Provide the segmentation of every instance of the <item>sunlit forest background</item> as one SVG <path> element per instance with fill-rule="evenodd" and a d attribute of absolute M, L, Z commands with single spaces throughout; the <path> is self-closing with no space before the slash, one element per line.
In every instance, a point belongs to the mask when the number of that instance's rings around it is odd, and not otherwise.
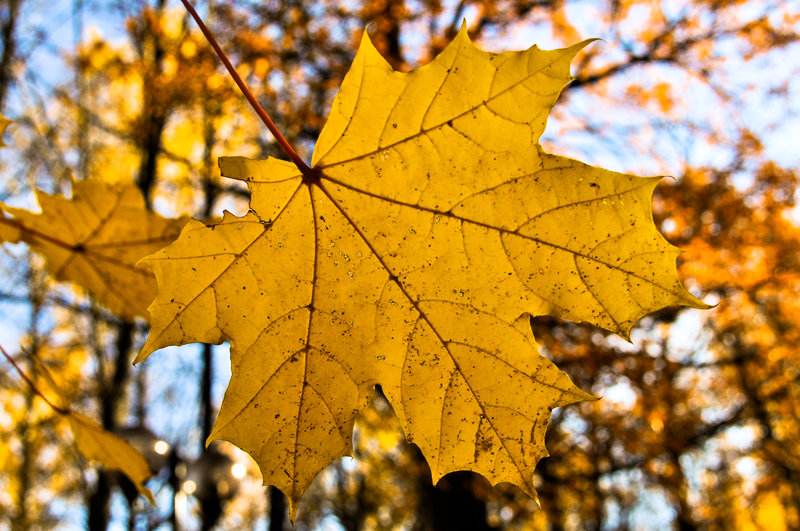
<path fill-rule="evenodd" d="M 667 239 L 684 250 L 678 269 L 689 290 L 716 308 L 709 311 L 669 309 L 645 318 L 633 331 L 631 343 L 593 327 L 540 318 L 531 320 L 542 354 L 554 360 L 581 388 L 603 398 L 555 410 L 546 441 L 552 456 L 540 462 L 535 478 L 541 509 L 517 489 L 465 472 L 448 475 L 435 487 L 420 451 L 406 443 L 392 411 L 379 391 L 356 425 L 355 459 L 343 459 L 324 470 L 300 504 L 296 529 L 799 529 L 800 521 L 800 210 L 796 204 L 800 161 L 800 2 L 775 0 L 414 0 L 334 1 L 207 0 L 195 4 L 254 93 L 288 139 L 307 161 L 365 27 L 390 64 L 405 72 L 433 58 L 465 22 L 474 41 L 487 50 L 554 48 L 597 36 L 573 64 L 574 81 L 565 90 L 550 117 L 543 141 L 546 150 L 621 172 L 670 176 L 656 189 L 654 219 Z M 122 477 L 85 461 L 72 445 L 69 430 L 4 359 L 0 365 L 0 529 L 290 529 L 283 496 L 262 485 L 256 464 L 229 444 L 203 448 L 231 373 L 227 346 L 194 345 L 162 350 L 134 368 L 131 363 L 148 333 L 144 320 L 122 321 L 75 286 L 53 280 L 43 259 L 23 244 L 5 245 L 0 256 L 0 343 L 37 383 L 58 385 L 72 407 L 147 450 L 155 476 L 148 484 L 159 503 L 153 507 Z M 165 215 L 212 219 L 226 209 L 240 215 L 248 211 L 247 189 L 219 177 L 218 156 L 282 157 L 279 148 L 242 97 L 179 2 L 160 0 L 4 0 L 0 6 L 0 112 L 11 119 L 0 155 L 0 200 L 9 205 L 36 209 L 35 190 L 69 195 L 73 182 L 88 179 L 136 183 L 151 209 Z"/>

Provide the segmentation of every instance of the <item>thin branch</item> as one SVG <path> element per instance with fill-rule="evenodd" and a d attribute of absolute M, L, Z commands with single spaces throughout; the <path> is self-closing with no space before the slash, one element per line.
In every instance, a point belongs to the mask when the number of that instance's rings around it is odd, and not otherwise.
<path fill-rule="evenodd" d="M 216 53 L 243 94 L 258 115 L 262 120 L 284 152 L 304 175 L 310 175 L 314 173 L 309 166 L 304 162 L 288 142 L 245 84 L 213 35 L 188 0 L 181 0 L 183 4 L 200 28 L 205 37 Z"/>
<path fill-rule="evenodd" d="M 29 385 L 33 392 L 46 402 L 53 410 L 62 415 L 67 415 L 71 412 L 69 410 L 56 405 L 52 403 L 21 368 L 16 362 L 13 357 L 9 355 L 5 349 L 0 344 L 0 350 L 5 357 L 17 371 L 24 381 Z"/>

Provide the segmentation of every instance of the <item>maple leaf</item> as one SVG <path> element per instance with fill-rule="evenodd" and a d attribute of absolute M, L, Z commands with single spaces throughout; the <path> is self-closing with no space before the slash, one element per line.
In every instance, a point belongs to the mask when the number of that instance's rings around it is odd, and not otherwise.
<path fill-rule="evenodd" d="M 36 363 L 38 376 L 42 379 L 37 383 L 29 377 L 1 345 L 0 352 L 17 371 L 20 376 L 41 399 L 62 419 L 68 421 L 78 451 L 88 460 L 96 461 L 109 470 L 118 470 L 128 477 L 140 493 L 144 495 L 151 503 L 156 504 L 151 491 L 144 486 L 144 482 L 153 474 L 145 457 L 126 440 L 104 429 L 87 417 L 71 409 L 68 400 L 48 368 L 32 355 L 30 359 Z"/>
<path fill-rule="evenodd" d="M 167 219 L 146 210 L 141 193 L 133 184 L 119 185 L 90 180 L 74 182 L 72 199 L 36 192 L 42 211 L 39 215 L 23 209 L 0 205 L 0 210 L 14 217 L 0 216 L 0 239 L 7 242 L 23 241 L 47 258 L 50 270 L 56 279 L 71 281 L 83 286 L 113 313 L 124 318 L 147 315 L 146 309 L 155 295 L 155 280 L 150 270 L 136 270 L 135 265 L 143 257 L 163 247 L 175 239 L 189 218 Z"/>
<path fill-rule="evenodd" d="M 155 500 L 150 490 L 144 486 L 144 482 L 153 475 L 148 463 L 143 455 L 124 439 L 104 429 L 88 418 L 74 411 L 68 411 L 62 414 L 69 422 L 77 448 L 86 459 L 96 461 L 108 470 L 118 470 L 125 474 L 136 487 L 139 492 L 155 506 Z"/>
<path fill-rule="evenodd" d="M 301 495 L 319 471 L 337 458 L 351 454 L 354 417 L 380 383 L 410 439 L 420 447 L 430 466 L 434 482 L 450 471 L 467 469 L 481 473 L 493 483 L 511 481 L 533 496 L 533 467 L 545 455 L 544 436 L 552 408 L 593 398 L 576 387 L 565 374 L 538 353 L 527 315 L 549 315 L 592 323 L 626 336 L 638 317 L 668 305 L 704 306 L 679 283 L 675 269 L 676 250 L 658 233 L 651 219 L 650 198 L 658 180 L 611 172 L 543 152 L 538 143 L 550 109 L 569 80 L 569 63 L 588 41 L 561 50 L 487 53 L 472 45 L 464 27 L 453 42 L 429 64 L 406 74 L 394 71 L 365 36 L 316 145 L 310 172 L 280 160 L 219 159 L 222 175 L 247 182 L 252 194 L 249 214 L 239 218 L 228 212 L 217 226 L 191 221 L 174 244 L 142 260 L 154 270 L 160 288 L 150 309 L 152 330 L 137 362 L 164 345 L 231 342 L 232 377 L 210 440 L 227 439 L 252 455 L 259 464 L 266 483 L 276 485 L 290 498 L 293 518 Z"/>

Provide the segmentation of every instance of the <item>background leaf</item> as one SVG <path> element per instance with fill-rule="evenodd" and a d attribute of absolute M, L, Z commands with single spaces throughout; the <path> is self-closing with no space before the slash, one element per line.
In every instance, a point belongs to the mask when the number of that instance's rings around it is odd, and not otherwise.
<path fill-rule="evenodd" d="M 72 199 L 49 195 L 42 192 L 36 193 L 43 213 L 35 214 L 23 209 L 2 206 L 3 211 L 11 215 L 0 218 L 0 236 L 9 242 L 24 241 L 47 258 L 50 270 L 56 279 L 72 281 L 88 289 L 97 299 L 114 313 L 125 318 L 144 315 L 155 293 L 154 279 L 148 271 L 137 270 L 135 266 L 141 258 L 173 241 L 188 219 L 167 219 L 146 210 L 140 191 L 134 185 L 113 185 L 98 181 L 80 181 L 74 183 Z"/>
<path fill-rule="evenodd" d="M 150 490 L 145 487 L 143 482 L 153 475 L 144 457 L 126 441 L 120 437 L 103 429 L 88 418 L 76 412 L 70 411 L 66 416 L 71 428 L 78 449 L 87 459 L 99 462 L 107 469 L 121 471 L 133 482 L 139 492 L 147 498 L 154 505 L 155 500 Z"/>

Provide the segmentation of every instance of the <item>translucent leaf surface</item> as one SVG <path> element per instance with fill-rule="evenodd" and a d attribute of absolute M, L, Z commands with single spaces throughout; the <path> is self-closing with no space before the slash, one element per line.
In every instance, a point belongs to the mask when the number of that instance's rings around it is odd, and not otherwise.
<path fill-rule="evenodd" d="M 252 192 L 251 210 L 244 218 L 228 214 L 214 227 L 192 221 L 173 245 L 145 259 L 158 278 L 159 290 L 151 310 L 152 331 L 138 360 L 167 345 L 231 341 L 232 375 L 211 439 L 228 439 L 252 455 L 260 465 L 266 481 L 288 494 L 294 515 L 299 498 L 318 472 L 338 457 L 350 454 L 354 418 L 379 383 L 398 414 L 408 438 L 419 446 L 430 464 L 434 481 L 452 470 L 478 471 L 493 482 L 511 481 L 533 496 L 533 469 L 546 452 L 544 436 L 552 408 L 593 397 L 576 388 L 565 374 L 537 352 L 527 316 L 548 315 L 593 323 L 626 336 L 635 321 L 647 313 L 672 304 L 702 306 L 678 281 L 675 270 L 677 251 L 662 238 L 652 222 L 649 199 L 658 180 L 614 173 L 543 152 L 538 144 L 549 110 L 570 78 L 569 63 L 589 41 L 551 52 L 537 49 L 495 55 L 477 49 L 464 31 L 430 64 L 408 73 L 394 72 L 365 36 L 315 148 L 311 172 L 304 174 L 290 162 L 221 158 L 222 175 L 247 182 Z"/>

